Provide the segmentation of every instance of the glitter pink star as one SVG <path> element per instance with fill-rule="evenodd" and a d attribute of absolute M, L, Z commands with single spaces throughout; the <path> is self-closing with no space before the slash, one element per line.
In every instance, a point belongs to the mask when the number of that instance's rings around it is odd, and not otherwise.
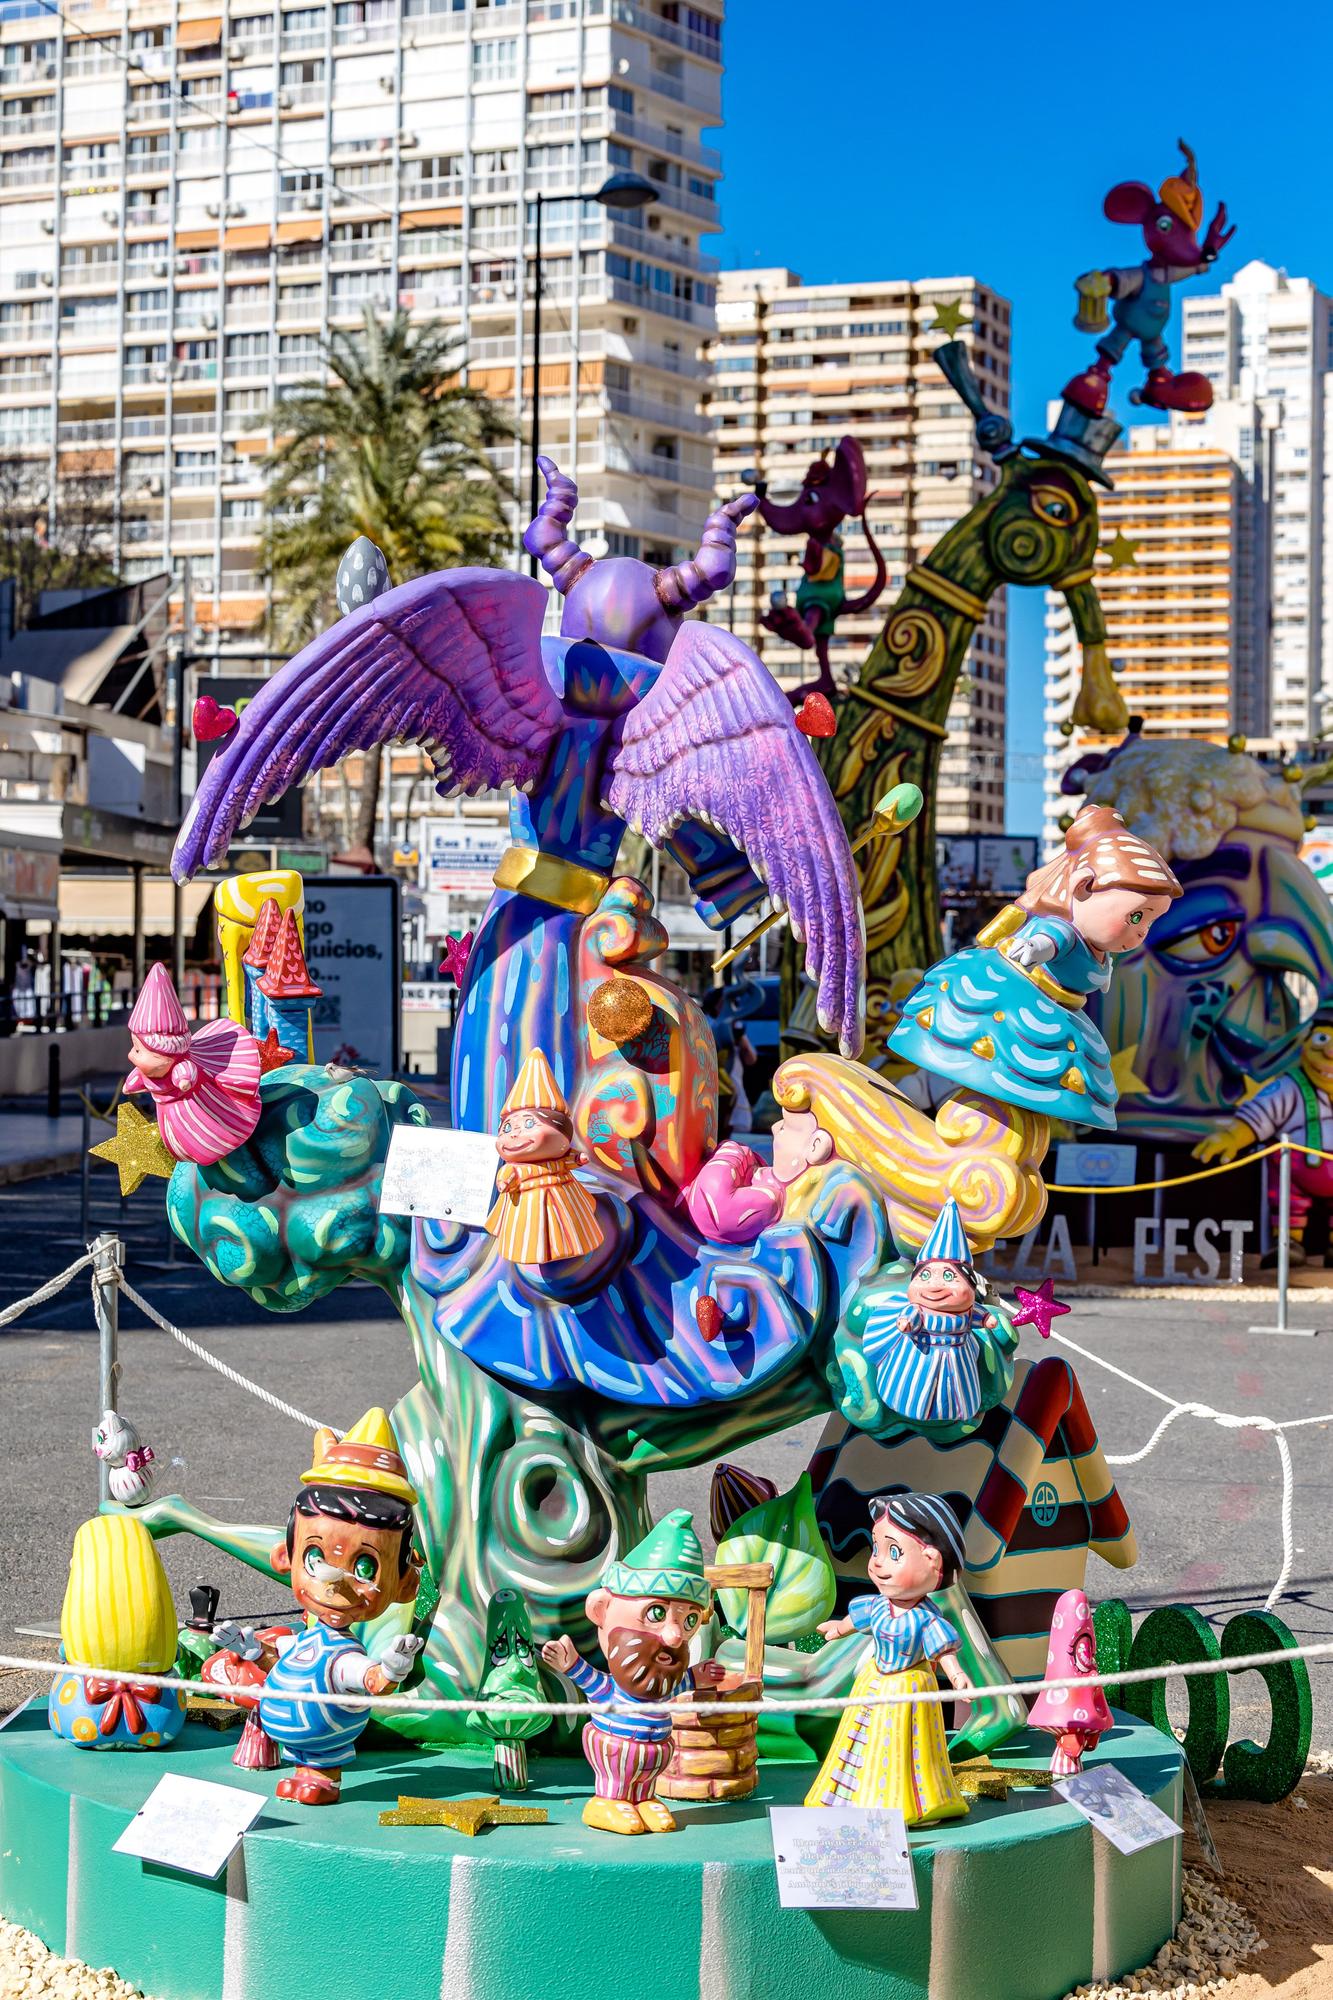
<path fill-rule="evenodd" d="M 1054 1280 L 1047 1276 L 1035 1292 L 1015 1285 L 1015 1293 L 1020 1308 L 1012 1315 L 1012 1326 L 1017 1327 L 1027 1324 L 1033 1325 L 1044 1340 L 1051 1336 L 1051 1323 L 1054 1318 L 1066 1314 L 1071 1310 L 1070 1306 L 1056 1299 L 1054 1295 Z"/>
<path fill-rule="evenodd" d="M 445 957 L 438 969 L 446 977 L 452 977 L 461 986 L 473 944 L 474 934 L 470 932 L 461 935 L 451 934 L 445 939 Z"/>

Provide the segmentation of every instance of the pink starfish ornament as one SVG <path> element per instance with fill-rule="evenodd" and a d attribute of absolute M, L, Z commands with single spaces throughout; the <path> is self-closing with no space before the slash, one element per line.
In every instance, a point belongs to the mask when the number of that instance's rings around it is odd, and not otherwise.
<path fill-rule="evenodd" d="M 470 932 L 461 935 L 451 934 L 445 939 L 445 957 L 438 970 L 446 977 L 452 977 L 461 986 L 472 949 L 474 934 Z"/>
<path fill-rule="evenodd" d="M 1011 1324 L 1016 1327 L 1026 1324 L 1034 1325 L 1043 1339 L 1051 1337 L 1051 1320 L 1069 1312 L 1071 1307 L 1054 1297 L 1054 1280 L 1047 1276 L 1035 1292 L 1015 1285 L 1015 1294 L 1019 1302 L 1019 1310 L 1013 1314 Z"/>

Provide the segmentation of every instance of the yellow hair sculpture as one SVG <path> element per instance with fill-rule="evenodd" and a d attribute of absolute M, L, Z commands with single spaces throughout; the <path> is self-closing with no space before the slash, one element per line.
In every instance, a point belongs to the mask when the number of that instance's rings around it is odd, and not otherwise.
<path fill-rule="evenodd" d="M 978 1255 L 988 1251 L 997 1239 L 1020 1236 L 1039 1222 L 1048 1198 L 1039 1169 L 1050 1140 L 1050 1121 L 968 1091 L 958 1091 L 941 1106 L 933 1120 L 878 1075 L 837 1055 L 814 1052 L 794 1055 L 778 1066 L 773 1093 L 784 1110 L 813 1112 L 820 1127 L 832 1137 L 838 1158 L 873 1178 L 883 1189 L 893 1234 L 900 1247 L 915 1249 L 925 1240 L 946 1198 L 956 1200 L 969 1242 Z"/>
<path fill-rule="evenodd" d="M 69 1575 L 61 1616 L 61 1635 L 67 1659 L 76 1664 L 101 1668 L 108 1673 L 165 1673 L 174 1661 L 177 1643 L 177 1620 L 166 1574 L 149 1532 L 142 1522 L 127 1513 L 96 1516 L 79 1527 L 74 1542 Z"/>

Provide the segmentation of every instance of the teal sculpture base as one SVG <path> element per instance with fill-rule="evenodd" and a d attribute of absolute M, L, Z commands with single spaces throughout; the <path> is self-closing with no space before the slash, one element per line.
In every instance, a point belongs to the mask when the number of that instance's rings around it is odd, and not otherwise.
<path fill-rule="evenodd" d="M 56 1739 L 35 1707 L 0 1734 L 0 1914 L 35 1931 L 51 1949 L 115 1970 L 158 2000 L 286 2000 L 315 1991 L 325 2000 L 512 2000 L 525 1993 L 546 1999 L 817 2000 L 1058 2000 L 1080 1983 L 1126 1972 L 1150 1960 L 1175 1927 L 1180 1903 L 1180 1841 L 1168 1841 L 1126 1859 L 1049 1791 L 1014 1792 L 1006 1802 L 975 1802 L 967 1820 L 911 1836 L 920 1908 L 914 1913 L 781 1910 L 766 1807 L 800 1802 L 812 1768 L 765 1764 L 758 1793 L 742 1803 L 677 1807 L 677 1834 L 626 1838 L 588 1831 L 579 1816 L 591 1786 L 582 1761 L 532 1756 L 532 1787 L 515 1802 L 547 1807 L 550 1825 L 493 1828 L 468 1839 L 443 1828 L 381 1828 L 377 1817 L 400 1793 L 439 1797 L 493 1794 L 489 1752 L 370 1750 L 349 1767 L 339 1807 L 307 1809 L 271 1799 L 275 1774 L 239 1771 L 229 1761 L 236 1739 L 193 1726 L 162 1756 L 84 1752 Z M 115 1840 L 166 1770 L 270 1795 L 270 1802 L 219 1882 L 203 1882 L 111 1852 Z M 1171 1738 L 1121 1716 L 1090 1761 L 1111 1760 L 1179 1822 L 1182 1754 Z M 1018 1737 L 996 1762 L 1045 1763 L 1049 1737 Z"/>

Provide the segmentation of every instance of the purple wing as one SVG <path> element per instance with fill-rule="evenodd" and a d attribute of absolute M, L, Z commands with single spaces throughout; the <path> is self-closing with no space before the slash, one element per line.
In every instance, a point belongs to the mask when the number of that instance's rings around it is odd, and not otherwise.
<path fill-rule="evenodd" d="M 172 868 L 178 881 L 223 858 L 233 835 L 262 806 L 353 750 L 369 750 L 395 740 L 425 745 L 445 780 L 461 791 L 529 784 L 538 776 L 563 717 L 558 700 L 543 672 L 540 639 L 547 592 L 536 580 L 501 570 L 476 568 L 439 572 L 390 590 L 330 627 L 273 677 L 244 711 L 235 736 L 209 765 L 180 832 Z"/>
<path fill-rule="evenodd" d="M 806 945 L 806 970 L 817 985 L 819 1023 L 853 1056 L 862 1044 L 864 999 L 864 939 L 856 869 L 844 827 L 822 772 L 785 699 L 766 668 L 742 641 L 719 627 L 691 621 L 681 627 L 659 678 L 625 720 L 606 803 L 656 845 L 687 820 L 700 821 L 721 834 L 742 852 L 778 907 L 787 910 L 793 934 Z"/>

